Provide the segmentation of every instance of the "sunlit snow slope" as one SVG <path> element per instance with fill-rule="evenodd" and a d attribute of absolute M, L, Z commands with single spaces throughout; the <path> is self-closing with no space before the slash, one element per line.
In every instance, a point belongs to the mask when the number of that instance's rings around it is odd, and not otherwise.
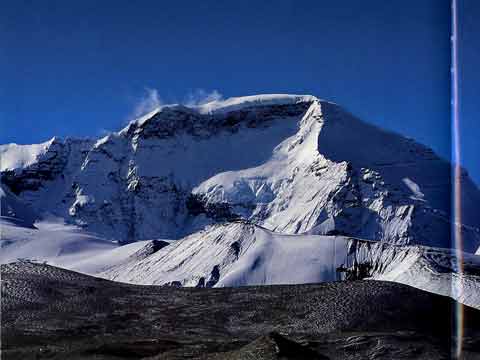
<path fill-rule="evenodd" d="M 115 267 L 99 275 L 113 280 L 141 284 L 176 284 L 184 286 L 230 286 L 280 284 L 313 283 L 338 279 L 336 268 L 346 258 L 347 239 L 339 236 L 297 235 L 286 235 L 276 234 L 257 226 L 240 222 L 226 224 L 214 225 L 180 240 L 174 242 L 140 261 L 134 260 L 130 263 Z"/>

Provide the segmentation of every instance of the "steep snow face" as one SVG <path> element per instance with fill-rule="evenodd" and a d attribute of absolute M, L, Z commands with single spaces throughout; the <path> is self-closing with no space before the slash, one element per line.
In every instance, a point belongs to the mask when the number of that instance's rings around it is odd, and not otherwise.
<path fill-rule="evenodd" d="M 40 211 L 49 212 L 89 231 L 124 243 L 153 238 L 179 238 L 197 231 L 210 224 L 237 219 L 245 219 L 273 231 L 288 234 L 339 234 L 400 244 L 421 244 L 450 247 L 450 164 L 435 156 L 430 150 L 398 135 L 389 133 L 362 122 L 335 105 L 310 96 L 290 95 L 261 95 L 214 102 L 191 108 L 179 105 L 162 107 L 131 123 L 121 131 L 93 142 L 53 141 L 44 156 L 38 156 L 35 162 L 16 169 L 2 171 L 2 181 L 25 201 Z M 465 251 L 474 252 L 480 246 L 479 218 L 465 217 L 464 231 Z M 464 173 L 465 213 L 476 214 L 480 198 L 479 192 Z"/>
<path fill-rule="evenodd" d="M 425 232 L 421 228 L 428 227 L 431 221 L 435 222 L 437 230 L 443 227 L 446 234 L 449 230 L 444 226 L 450 215 L 451 188 L 450 179 L 451 165 L 437 156 L 432 150 L 412 140 L 382 130 L 359 120 L 333 104 L 324 104 L 324 126 L 318 138 L 318 151 L 327 158 L 335 162 L 348 161 L 354 169 L 366 169 L 381 176 L 383 188 L 391 194 L 396 190 L 397 199 L 382 195 L 381 204 L 375 204 L 385 209 L 392 205 L 412 205 L 411 232 L 423 238 L 416 243 L 429 244 L 427 239 L 438 234 L 430 231 Z M 465 241 L 465 250 L 474 253 L 479 240 L 480 217 L 477 215 L 480 198 L 480 191 L 463 170 L 461 175 L 462 199 L 462 225 Z M 449 241 L 439 241 L 436 245 L 447 246 Z M 347 146 L 337 146 L 339 137 Z M 369 176 L 372 183 L 373 177 Z"/>
<path fill-rule="evenodd" d="M 84 158 L 94 143 L 89 140 L 83 140 L 69 139 L 62 141 L 54 137 L 52 140 L 42 145 L 42 151 L 35 155 L 35 161 L 21 166 L 19 161 L 9 161 L 19 167 L 7 167 L 3 168 L 0 174 L 3 185 L 8 188 L 40 213 L 50 212 L 55 214 L 60 213 L 65 206 L 67 199 L 61 198 L 65 191 L 65 187 L 71 187 L 73 175 L 77 172 L 81 165 Z M 24 146 L 25 149 L 36 148 L 36 146 Z M 12 152 L 8 156 L 13 157 Z"/>
<path fill-rule="evenodd" d="M 220 172 L 258 166 L 270 158 L 275 147 L 284 139 L 295 134 L 298 128 L 297 119 L 309 105 L 302 103 L 292 107 L 283 106 L 230 113 L 226 116 L 203 115 L 183 107 L 165 108 L 153 117 L 138 124 L 132 124 L 121 132 L 97 142 L 86 158 L 75 180 L 76 187 L 73 191 L 74 200 L 69 209 L 69 214 L 76 222 L 96 231 L 126 242 L 156 237 L 177 238 L 201 228 L 206 221 L 203 216 L 191 216 L 189 206 L 193 187 Z"/>
<path fill-rule="evenodd" d="M 240 222 L 230 224 L 214 225 L 185 238 L 174 242 L 140 261 L 135 260 L 112 268 L 98 276 L 118 281 L 140 284 L 172 285 L 210 287 L 253 285 L 310 283 L 335 280 L 337 276 L 336 267 L 345 260 L 348 240 L 343 237 L 308 235 L 300 235 L 296 236 L 276 234 L 257 226 Z"/>
<path fill-rule="evenodd" d="M 300 122 L 298 132 L 278 145 L 269 161 L 255 168 L 224 172 L 212 177 L 195 188 L 193 192 L 206 204 L 229 204 L 234 213 L 276 232 L 294 234 L 298 233 L 339 234 L 374 240 L 381 240 L 397 244 L 421 244 L 445 247 L 450 247 L 450 165 L 427 148 L 393 133 L 389 133 L 360 121 L 333 104 L 316 100 L 311 106 Z M 466 251 L 474 252 L 480 242 L 479 219 L 469 215 L 463 227 Z M 480 192 L 464 174 L 465 194 L 472 194 L 471 198 L 479 200 Z M 478 203 L 470 200 L 465 204 L 464 211 L 474 215 Z"/>
<path fill-rule="evenodd" d="M 31 166 L 18 174 L 4 174 L 4 182 L 20 188 L 18 192 L 35 206 L 98 234 L 125 242 L 159 237 L 178 238 L 199 228 L 212 221 L 202 216 L 191 216 L 187 205 L 191 197 L 191 191 L 194 186 L 222 171 L 254 167 L 268 160 L 274 148 L 283 140 L 295 134 L 298 129 L 298 118 L 308 109 L 309 103 L 288 101 L 285 105 L 278 100 L 277 105 L 246 107 L 224 114 L 202 114 L 197 111 L 180 106 L 166 107 L 139 122 L 132 123 L 119 133 L 103 138 L 92 144 L 87 151 L 62 151 L 62 164 L 46 172 L 49 176 L 39 188 L 31 189 L 31 177 L 24 176 L 31 171 Z M 57 168 L 64 169 L 58 173 Z"/>

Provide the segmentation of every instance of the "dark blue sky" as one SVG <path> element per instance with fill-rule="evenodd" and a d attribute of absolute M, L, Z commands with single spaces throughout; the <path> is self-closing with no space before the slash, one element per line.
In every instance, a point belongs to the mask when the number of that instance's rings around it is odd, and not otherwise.
<path fill-rule="evenodd" d="M 339 103 L 363 119 L 412 137 L 430 146 L 445 158 L 450 156 L 450 93 L 449 66 L 450 6 L 448 0 L 385 0 L 247 1 L 234 2 L 206 1 L 38 1 L 4 1 L 0 18 L 0 142 L 30 143 L 44 141 L 53 136 L 97 136 L 105 129 L 116 130 L 122 127 L 146 94 L 145 88 L 156 89 L 163 102 L 179 102 L 202 89 L 207 92 L 217 90 L 225 97 L 264 93 L 308 93 Z M 465 83 L 462 95 L 464 126 L 464 164 L 480 183 L 480 167 L 475 159 L 480 128 L 475 119 L 479 109 L 473 89 L 478 80 L 473 67 L 479 60 L 478 49 L 472 46 L 460 54 L 462 60 L 467 56 L 477 60 L 467 61 L 462 77 Z M 464 42 L 476 42 L 473 11 L 465 11 Z M 459 0 L 464 6 L 477 7 L 474 0 Z"/>
<path fill-rule="evenodd" d="M 479 97 L 480 91 L 480 73 L 479 69 L 480 59 L 480 42 L 479 40 L 480 28 L 479 20 L 480 16 L 480 1 L 476 0 L 457 0 L 459 5 L 459 81 L 460 85 L 459 94 L 462 155 L 462 162 L 478 185 L 480 184 L 480 101 Z"/>

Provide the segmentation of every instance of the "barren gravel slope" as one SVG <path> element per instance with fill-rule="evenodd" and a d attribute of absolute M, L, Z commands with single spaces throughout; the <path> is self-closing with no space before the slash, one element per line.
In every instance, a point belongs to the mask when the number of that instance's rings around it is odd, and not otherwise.
<path fill-rule="evenodd" d="M 454 302 L 450 299 L 399 284 L 375 281 L 337 282 L 314 285 L 273 286 L 209 289 L 181 288 L 128 285 L 95 278 L 46 265 L 23 263 L 2 265 L 2 344 L 4 359 L 22 359 L 51 358 L 55 359 L 184 358 L 207 356 L 217 359 L 248 359 L 306 358 L 357 359 L 375 354 L 376 358 L 413 358 L 417 359 L 448 358 L 448 349 L 451 336 L 451 318 Z M 480 328 L 480 312 L 470 308 L 464 308 L 470 328 Z M 468 340 L 467 347 L 472 354 L 480 348 L 473 340 Z"/>

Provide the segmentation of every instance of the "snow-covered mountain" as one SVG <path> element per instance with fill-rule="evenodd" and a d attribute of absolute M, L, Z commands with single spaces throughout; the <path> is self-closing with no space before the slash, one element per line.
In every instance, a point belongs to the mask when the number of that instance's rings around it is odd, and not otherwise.
<path fill-rule="evenodd" d="M 194 107 L 178 105 L 163 106 L 130 123 L 123 129 L 97 140 L 54 139 L 38 145 L 0 145 L 1 263 L 30 258 L 111 279 L 142 284 L 164 284 L 188 286 L 236 286 L 243 285 L 318 282 L 338 279 L 337 267 L 368 262 L 370 277 L 397 281 L 444 294 L 450 291 L 457 253 L 451 252 L 450 165 L 423 145 L 363 122 L 334 104 L 311 96 L 291 95 L 260 95 L 218 101 Z M 464 171 L 462 175 L 463 205 L 462 229 L 465 257 L 473 270 L 480 267 L 475 252 L 480 248 L 480 192 Z M 480 304 L 474 295 L 480 285 L 475 270 L 459 279 L 467 293 L 450 295 L 470 304 Z"/>
<path fill-rule="evenodd" d="M 273 231 L 288 234 L 339 234 L 400 244 L 420 244 L 450 247 L 450 165 L 427 148 L 401 136 L 384 131 L 357 119 L 334 104 L 309 96 L 285 95 L 262 95 L 219 101 L 191 108 L 179 105 L 164 106 L 131 123 L 122 130 L 95 141 L 53 139 L 47 143 L 29 146 L 5 145 L 0 148 L 2 182 L 39 213 L 53 215 L 103 237 L 124 243 L 155 238 L 177 239 L 202 229 L 205 225 L 233 219 L 246 219 Z M 480 192 L 464 173 L 465 202 L 464 225 L 465 250 L 475 252 L 480 244 L 480 219 L 475 216 L 480 200 Z"/>

